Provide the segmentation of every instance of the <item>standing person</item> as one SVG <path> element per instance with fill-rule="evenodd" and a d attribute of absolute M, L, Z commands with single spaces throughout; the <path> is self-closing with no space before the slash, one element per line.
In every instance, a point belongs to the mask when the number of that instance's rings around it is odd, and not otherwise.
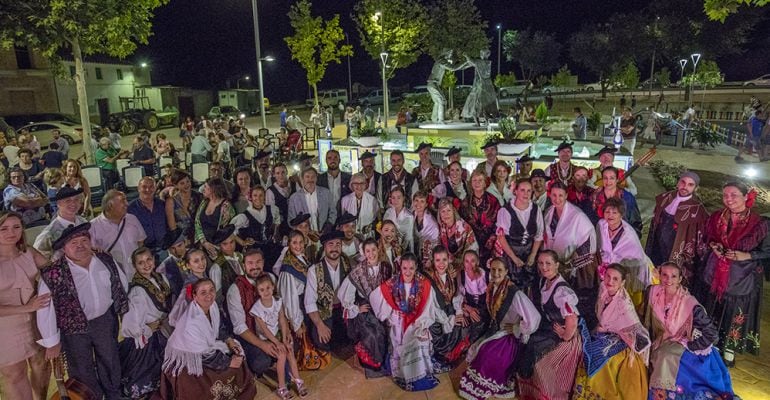
<path fill-rule="evenodd" d="M 230 223 L 235 214 L 235 210 L 228 200 L 229 194 L 223 180 L 219 178 L 209 178 L 203 186 L 203 199 L 196 213 L 194 223 L 194 238 L 196 243 L 200 243 L 201 247 L 205 250 L 210 258 L 214 259 L 217 254 L 217 246 L 212 243 L 214 239 L 215 233 Z"/>
<path fill-rule="evenodd" d="M 531 201 L 532 185 L 527 179 L 511 183 L 512 192 L 516 193 L 514 199 L 506 203 L 499 211 L 497 215 L 497 242 L 495 250 L 497 256 L 504 256 L 508 264 L 510 279 L 522 290 L 529 291 L 536 278 L 535 265 L 538 252 L 542 244 L 544 228 L 543 215 L 538 206 Z"/>
<path fill-rule="evenodd" d="M 46 359 L 54 359 L 63 351 L 68 355 L 68 376 L 81 382 L 100 398 L 104 396 L 108 399 L 120 399 L 121 370 L 118 343 L 118 318 L 128 311 L 127 281 L 122 271 L 108 253 L 93 251 L 89 222 L 81 225 L 68 227 L 53 245 L 54 250 L 63 250 L 64 255 L 49 266 L 42 269 L 38 291 L 39 296 L 50 293 L 52 302 L 37 311 L 37 323 L 42 339 L 37 342 L 46 348 Z"/>
<path fill-rule="evenodd" d="M 700 177 L 693 172 L 687 171 L 680 175 L 676 190 L 657 195 L 645 250 L 654 265 L 660 265 L 667 261 L 674 261 L 682 267 L 684 277 L 689 283 L 695 277 L 698 267 L 706 258 L 707 245 L 704 241 L 708 216 L 706 209 L 695 193 L 700 182 Z"/>
<path fill-rule="evenodd" d="M 579 140 L 587 140 L 587 120 L 585 116 L 581 111 L 580 107 L 574 107 L 573 111 L 575 118 L 571 126 L 573 133 L 574 137 Z"/>
<path fill-rule="evenodd" d="M 123 396 L 135 399 L 142 399 L 154 392 L 160 387 L 160 377 L 164 351 L 171 329 L 168 323 L 168 314 L 171 310 L 174 298 L 168 280 L 161 274 L 155 271 L 155 263 L 153 253 L 147 247 L 139 247 L 132 255 L 132 262 L 136 273 L 129 285 L 128 298 L 128 310 L 122 320 L 120 333 L 124 338 L 119 347 L 122 376 L 121 383 Z"/>
<path fill-rule="evenodd" d="M 367 191 L 379 199 L 383 197 L 382 202 L 386 204 L 387 202 L 384 197 L 388 197 L 390 192 L 383 184 L 383 175 L 375 170 L 375 160 L 376 154 L 366 150 L 359 158 L 362 171 L 366 177 L 367 181 Z"/>
<path fill-rule="evenodd" d="M 573 183 L 567 187 L 567 198 L 569 202 L 579 207 L 589 218 L 594 225 L 598 220 L 594 212 L 592 199 L 595 190 L 588 185 L 589 175 L 588 169 L 582 166 L 577 166 L 573 175 Z"/>
<path fill-rule="evenodd" d="M 449 175 L 449 165 L 455 162 L 460 163 L 461 173 L 461 180 L 467 183 L 469 176 L 469 171 L 462 166 L 461 157 L 461 153 L 462 149 L 458 147 L 454 146 L 447 151 L 446 155 L 448 166 L 444 170 L 445 177 Z"/>
<path fill-rule="evenodd" d="M 278 244 L 280 242 L 279 227 L 282 222 L 278 208 L 274 206 L 269 206 L 265 205 L 265 189 L 260 186 L 255 186 L 251 191 L 251 203 L 243 212 L 235 216 L 230 222 L 236 227 L 237 241 L 242 249 L 255 245 L 262 249 L 265 254 L 266 262 L 269 266 L 274 264 L 281 249 Z"/>
<path fill-rule="evenodd" d="M 438 185 L 445 181 L 443 170 L 432 162 L 430 154 L 433 145 L 429 143 L 421 142 L 416 150 L 419 156 L 419 161 L 418 166 L 413 169 L 412 174 L 415 180 L 413 192 L 418 190 L 423 191 L 430 192 Z"/>
<path fill-rule="evenodd" d="M 273 151 L 266 151 L 260 150 L 254 155 L 253 162 L 255 171 L 254 172 L 254 181 L 255 185 L 261 186 L 266 189 L 273 183 L 270 162 L 270 157 Z"/>
<path fill-rule="evenodd" d="M 62 172 L 64 176 L 64 186 L 68 186 L 74 189 L 83 189 L 83 196 L 82 200 L 83 204 L 80 210 L 86 215 L 90 215 L 91 211 L 91 194 L 90 187 L 87 180 L 84 177 L 79 163 L 75 160 L 70 159 L 64 162 L 62 168 Z"/>
<path fill-rule="evenodd" d="M 369 301 L 369 295 L 384 282 L 389 279 L 393 273 L 388 264 L 381 260 L 376 240 L 370 237 L 362 244 L 363 254 L 362 260 L 352 269 L 343 282 L 337 293 L 344 312 L 348 336 L 355 345 L 354 349 L 364 370 L 366 378 L 374 378 L 384 376 L 385 358 L 388 354 L 387 333 L 385 326 L 377 319 L 372 310 Z"/>
<path fill-rule="evenodd" d="M 301 175 L 302 181 L 302 187 L 295 193 L 290 196 L 288 203 L 288 219 L 293 219 L 298 215 L 302 213 L 308 213 L 311 215 L 310 224 L 312 230 L 318 232 L 325 232 L 332 229 L 337 218 L 337 207 L 331 203 L 331 194 L 328 188 L 317 186 L 317 178 L 318 174 L 315 168 L 309 167 L 303 170 Z"/>
<path fill-rule="evenodd" d="M 632 110 L 636 108 L 637 100 L 635 95 L 632 95 L 631 97 L 631 101 L 630 106 Z"/>
<path fill-rule="evenodd" d="M 106 193 L 102 202 L 103 206 L 103 212 L 91 221 L 89 228 L 93 246 L 111 254 L 116 263 L 120 266 L 128 279 L 132 279 L 135 272 L 131 260 L 131 255 L 137 248 L 142 247 L 144 242 L 147 237 L 143 227 L 136 216 L 128 213 L 128 205 L 125 194 L 113 189 Z"/>
<path fill-rule="evenodd" d="M 723 186 L 723 208 L 716 211 L 709 217 L 706 229 L 706 241 L 711 249 L 702 273 L 703 303 L 708 313 L 714 316 L 725 361 L 733 365 L 732 354 L 746 352 L 758 355 L 763 282 L 762 261 L 770 257 L 770 242 L 767 221 L 752 209 L 756 193 L 751 191 L 742 183 L 731 181 Z"/>
<path fill-rule="evenodd" d="M 197 130 L 194 138 L 192 139 L 190 147 L 192 164 L 199 163 L 204 163 L 208 161 L 209 154 L 212 150 L 212 146 L 209 142 L 204 129 Z"/>
<path fill-rule="evenodd" d="M 625 204 L 623 218 L 627 222 L 628 222 L 636 233 L 638 237 L 641 237 L 643 226 L 640 212 L 635 197 L 629 192 L 617 186 L 619 173 L 615 167 L 606 167 L 602 172 L 603 187 L 595 191 L 592 199 L 594 212 L 599 219 L 604 218 L 603 212 L 605 203 L 611 198 L 615 198 L 620 200 Z"/>
<path fill-rule="evenodd" d="M 516 395 L 514 375 L 517 357 L 528 341 L 531 334 L 535 332 L 540 324 L 541 316 L 528 297 L 513 284 L 508 277 L 506 263 L 502 258 L 493 258 L 490 264 L 490 282 L 486 290 L 487 300 L 485 306 L 491 320 L 485 336 L 468 350 L 468 368 L 461 378 L 459 386 L 459 397 L 470 400 L 486 400 L 490 395 L 500 398 L 512 398 Z"/>
<path fill-rule="evenodd" d="M 46 257 L 51 257 L 53 254 L 52 244 L 60 237 L 62 232 L 70 225 L 79 225 L 88 221 L 78 213 L 82 203 L 83 189 L 72 189 L 71 187 L 65 186 L 56 193 L 55 200 L 57 207 L 57 214 L 52 220 L 35 239 L 33 247 Z"/>
<path fill-rule="evenodd" d="M 231 203 L 236 211 L 236 213 L 241 213 L 250 205 L 251 201 L 252 175 L 252 170 L 248 167 L 239 167 L 233 172 L 234 184 L 233 189 L 230 193 L 231 199 Z"/>
<path fill-rule="evenodd" d="M 414 217 L 414 246 L 416 255 L 420 261 L 420 265 L 426 265 L 432 257 L 431 253 L 433 248 L 438 244 L 439 230 L 437 221 L 431 212 L 428 208 L 428 194 L 424 192 L 418 192 L 413 195 L 412 202 L 412 210 Z"/>
<path fill-rule="evenodd" d="M 596 228 L 600 262 L 598 270 L 601 279 L 608 265 L 615 263 L 623 265 L 629 271 L 629 276 L 626 280 L 626 288 L 635 306 L 640 307 L 645 289 L 652 284 L 651 262 L 642 247 L 638 236 L 634 234 L 632 226 L 622 219 L 625 205 L 621 199 L 611 198 L 603 205 L 603 219 L 598 222 Z"/>
<path fill-rule="evenodd" d="M 161 378 L 160 398 L 165 400 L 174 399 L 199 399 L 218 398 L 226 393 L 229 399 L 250 400 L 256 396 L 256 390 L 251 373 L 243 362 L 244 350 L 235 339 L 227 336 L 222 328 L 223 318 L 215 301 L 216 291 L 210 279 L 200 279 L 191 286 L 191 302 L 176 324 L 176 328 L 169 339 L 163 364 L 163 374 Z"/>
<path fill-rule="evenodd" d="M 592 399 L 645 399 L 649 389 L 648 382 L 647 365 L 651 343 L 649 332 L 641 323 L 631 300 L 624 286 L 628 271 L 621 264 L 610 264 L 607 269 L 599 293 L 599 298 L 595 305 L 598 318 L 598 326 L 595 332 L 590 332 L 585 325 L 581 326 L 581 333 L 584 344 L 584 356 L 578 369 L 575 385 L 575 399 L 583 400 Z"/>
<path fill-rule="evenodd" d="M 147 141 L 141 135 L 134 138 L 133 145 L 133 150 L 131 158 L 132 165 L 138 165 L 143 167 L 145 176 L 155 176 L 155 166 L 156 160 L 155 153 Z"/>
<path fill-rule="evenodd" d="M 441 199 L 446 198 L 451 200 L 459 210 L 461 202 L 468 196 L 468 188 L 466 182 L 462 177 L 463 169 L 461 165 L 458 161 L 453 161 L 448 167 L 448 179 L 435 187 L 432 192 L 433 196 L 437 199 Z"/>
<path fill-rule="evenodd" d="M 486 175 L 481 171 L 475 170 L 471 175 L 471 182 L 470 180 L 471 191 L 462 203 L 460 210 L 460 216 L 471 226 L 479 248 L 479 256 L 481 265 L 485 265 L 492 255 L 496 238 L 496 229 L 497 215 L 500 208 L 500 204 L 493 194 L 486 192 Z"/>
<path fill-rule="evenodd" d="M 626 107 L 626 108 L 620 107 L 623 109 L 620 126 L 620 130 L 623 140 L 622 144 L 621 146 L 626 148 L 633 157 L 636 144 L 637 131 L 636 124 L 637 121 L 631 109 Z"/>
<path fill-rule="evenodd" d="M 69 142 L 61 136 L 61 131 L 58 129 L 54 129 L 52 132 L 52 143 L 56 143 L 59 147 L 55 150 L 62 154 L 65 160 L 69 158 L 69 151 L 70 149 Z"/>
<path fill-rule="evenodd" d="M 578 309 L 578 297 L 558 272 L 560 265 L 557 254 L 550 250 L 544 250 L 537 256 L 540 278 L 533 293 L 533 303 L 541 315 L 539 327 L 531 336 L 518 363 L 518 381 L 521 399 L 528 400 L 541 399 L 568 400 L 572 390 L 578 364 L 582 355 L 582 341 L 578 328 L 583 324 Z"/>
<path fill-rule="evenodd" d="M 513 175 L 513 180 L 524 179 L 529 178 L 533 168 L 533 161 L 536 160 L 528 155 L 524 155 L 516 160 L 517 169 L 517 173 Z"/>
<path fill-rule="evenodd" d="M 510 189 L 511 183 L 515 182 L 510 179 L 511 169 L 510 165 L 506 162 L 502 160 L 498 160 L 492 168 L 492 174 L 490 177 L 488 188 L 486 190 L 495 197 L 498 203 L 502 205 L 513 199 L 513 194 Z M 484 172 L 477 168 L 476 171 Z"/>
<path fill-rule="evenodd" d="M 650 333 L 652 341 L 648 398 L 673 398 L 680 396 L 687 398 L 734 398 L 730 375 L 714 344 L 719 340 L 719 333 L 703 306 L 694 298 L 682 284 L 682 271 L 676 263 L 668 262 L 659 267 L 661 284 L 652 287 L 649 292 L 644 317 L 644 322 Z"/>
<path fill-rule="evenodd" d="M 316 348 L 325 352 L 336 350 L 347 344 L 347 336 L 343 314 L 343 308 L 337 295 L 338 290 L 349 272 L 351 267 L 346 257 L 341 257 L 342 253 L 341 248 L 344 234 L 336 229 L 321 236 L 320 240 L 323 247 L 323 256 L 320 261 L 309 268 L 307 274 L 307 281 L 304 294 L 304 310 L 312 324 L 309 330 L 311 340 Z"/>
<path fill-rule="evenodd" d="M 286 128 L 287 126 L 287 115 L 288 117 L 287 109 L 286 107 L 282 107 L 282 109 L 280 113 L 279 112 L 280 123 L 280 127 L 282 128 Z"/>
<path fill-rule="evenodd" d="M 337 220 L 335 225 L 336 229 L 342 232 L 344 236 L 342 240 L 342 252 L 348 259 L 351 265 L 356 265 L 362 255 L 361 252 L 361 245 L 364 239 L 356 233 L 356 225 L 357 217 L 344 211 L 343 213 Z"/>
<path fill-rule="evenodd" d="M 430 390 L 438 385 L 439 381 L 434 375 L 433 365 L 431 361 L 431 334 L 429 327 L 438 321 L 444 333 L 451 332 L 455 318 L 450 319 L 440 308 L 429 279 L 417 270 L 417 257 L 408 252 L 401 257 L 400 272 L 383 283 L 370 294 L 369 301 L 373 313 L 381 321 L 386 322 L 389 328 L 390 345 L 389 349 L 390 365 L 393 379 L 398 386 L 407 391 L 417 391 Z"/>
<path fill-rule="evenodd" d="M 497 153 L 498 149 L 498 144 L 495 140 L 490 140 L 485 143 L 482 147 L 485 157 L 485 161 L 483 161 L 475 168 L 478 170 L 484 171 L 487 177 L 491 177 L 494 171 L 493 167 L 498 163 Z"/>
<path fill-rule="evenodd" d="M 12 400 L 46 399 L 50 377 L 50 367 L 45 358 L 45 348 L 35 342 L 36 332 L 33 312 L 50 305 L 51 294 L 35 293 L 35 282 L 39 275 L 37 270 L 47 264 L 48 260 L 26 244 L 21 215 L 7 211 L 0 214 L 0 339 L 0 376 L 3 382 L 3 394 Z"/>
<path fill-rule="evenodd" d="M 327 171 L 319 175 L 317 185 L 329 189 L 331 196 L 331 204 L 338 208 L 340 200 L 350 193 L 352 189 L 351 184 L 351 174 L 340 170 L 340 156 L 338 150 L 332 149 L 326 153 L 326 158 Z"/>
<path fill-rule="evenodd" d="M 183 271 L 187 266 L 185 260 L 185 255 L 188 249 L 189 242 L 185 234 L 181 231 L 176 232 L 180 232 L 163 244 L 168 255 L 157 267 L 156 272 L 163 275 L 169 283 L 172 297 L 177 299 L 184 285 Z"/>
<path fill-rule="evenodd" d="M 739 153 L 735 158 L 736 163 L 741 163 L 746 161 L 740 156 L 745 152 L 747 155 L 751 155 L 756 149 L 760 162 L 765 160 L 765 156 L 764 147 L 761 142 L 762 132 L 767 121 L 767 118 L 763 119 L 764 113 L 762 109 L 757 109 L 749 119 L 746 126 L 748 133 L 746 136 L 745 146 L 739 149 Z"/>
<path fill-rule="evenodd" d="M 174 231 L 179 230 L 186 236 L 189 243 L 193 243 L 195 234 L 194 223 L 196 214 L 203 197 L 200 192 L 192 190 L 192 181 L 189 174 L 185 171 L 181 170 L 174 170 L 171 177 L 173 188 L 166 196 L 165 201 L 165 210 L 168 229 Z"/>
<path fill-rule="evenodd" d="M 299 131 L 300 126 L 307 127 L 307 125 L 303 122 L 299 116 L 297 116 L 296 110 L 291 110 L 290 116 L 287 117 L 285 121 L 286 123 L 286 127 L 289 132 L 294 131 Z"/>
<path fill-rule="evenodd" d="M 109 138 L 103 137 L 99 141 L 94 157 L 95 163 L 101 170 L 105 181 L 105 186 L 108 190 L 114 188 L 115 184 L 120 181 L 120 173 L 117 171 L 116 160 L 128 156 L 129 152 L 127 151 L 120 151 L 113 148 Z"/>
<path fill-rule="evenodd" d="M 288 205 L 290 196 L 294 193 L 294 189 L 289 181 L 288 171 L 285 165 L 286 164 L 278 163 L 272 166 L 272 173 L 273 183 L 267 188 L 265 195 L 265 204 L 269 206 L 275 206 L 279 211 L 281 220 L 287 227 L 289 222 L 288 215 Z M 287 229 L 282 229 L 283 231 Z"/>
<path fill-rule="evenodd" d="M 409 201 L 414 194 L 412 191 L 414 183 L 414 176 L 406 172 L 404 168 L 404 154 L 399 150 L 394 150 L 390 155 L 390 162 L 391 168 L 381 176 L 382 186 L 382 190 L 380 194 L 383 198 L 378 198 L 382 207 L 387 205 L 388 199 L 383 197 L 389 195 L 390 191 L 396 187 L 401 187 L 404 191 Z"/>
<path fill-rule="evenodd" d="M 617 149 L 605 145 L 594 157 L 599 159 L 599 166 L 589 171 L 590 180 L 588 181 L 588 185 L 593 188 L 596 189 L 603 187 L 603 180 L 602 173 L 605 168 L 610 167 L 614 167 L 615 156 Z M 636 196 L 638 191 L 636 186 L 629 176 L 626 176 L 625 170 L 616 167 L 618 174 L 618 182 L 617 186 Z"/>
<path fill-rule="evenodd" d="M 405 206 L 405 195 L 403 189 L 397 187 L 390 192 L 390 207 L 384 212 L 383 220 L 391 220 L 397 228 L 400 236 L 403 240 L 404 249 L 409 252 L 412 252 L 414 248 L 414 216 Z"/>
<path fill-rule="evenodd" d="M 341 202 L 340 207 L 342 213 L 347 213 L 356 217 L 356 232 L 364 238 L 373 237 L 376 230 L 376 225 L 380 212 L 379 204 L 376 198 L 366 191 L 366 176 L 362 173 L 356 173 L 350 180 L 349 185 L 352 192 L 343 197 Z"/>
<path fill-rule="evenodd" d="M 155 179 L 151 176 L 145 176 L 140 181 L 138 187 L 139 197 L 131 202 L 128 206 L 127 212 L 135 216 L 140 223 L 146 235 L 143 245 L 151 250 L 155 256 L 159 254 L 163 251 L 163 242 L 166 235 L 169 230 L 166 217 L 165 202 L 155 196 L 155 190 L 156 186 Z"/>
<path fill-rule="evenodd" d="M 575 165 L 571 161 L 573 153 L 573 143 L 565 141 L 559 144 L 556 150 L 558 160 L 547 167 L 544 172 L 546 176 L 550 178 L 551 182 L 560 182 L 567 186 L 569 186 L 573 181 Z"/>
<path fill-rule="evenodd" d="M 551 178 L 541 169 L 534 169 L 529 179 L 532 185 L 532 199 L 541 211 L 546 210 L 550 205 L 550 199 L 548 195 L 548 190 L 547 181 Z"/>

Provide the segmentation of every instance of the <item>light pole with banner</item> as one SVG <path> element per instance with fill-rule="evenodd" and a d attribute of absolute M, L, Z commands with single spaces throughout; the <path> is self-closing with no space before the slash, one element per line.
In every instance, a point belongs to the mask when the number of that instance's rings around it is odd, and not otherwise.
<path fill-rule="evenodd" d="M 501 62 L 501 24 L 497 23 L 496 27 L 498 35 L 498 40 L 497 59 L 497 76 L 501 75 L 500 74 Z"/>

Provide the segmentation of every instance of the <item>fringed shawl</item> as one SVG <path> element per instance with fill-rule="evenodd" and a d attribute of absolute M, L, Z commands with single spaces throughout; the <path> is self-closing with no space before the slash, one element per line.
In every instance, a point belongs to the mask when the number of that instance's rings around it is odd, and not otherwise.
<path fill-rule="evenodd" d="M 203 357 L 219 350 L 224 353 L 229 352 L 227 345 L 221 341 L 217 340 L 219 330 L 220 318 L 218 307 L 214 304 L 209 308 L 210 320 L 197 302 L 192 301 L 184 314 L 177 323 L 176 328 L 169 339 L 165 352 L 165 357 L 162 369 L 176 377 L 186 369 L 187 373 L 194 376 L 201 376 L 203 372 Z"/>

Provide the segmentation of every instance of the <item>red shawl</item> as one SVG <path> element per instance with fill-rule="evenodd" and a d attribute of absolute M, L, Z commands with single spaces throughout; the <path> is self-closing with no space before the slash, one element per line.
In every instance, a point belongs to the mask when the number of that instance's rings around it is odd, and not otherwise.
<path fill-rule="evenodd" d="M 715 242 L 723 245 L 726 250 L 735 250 L 748 252 L 759 246 L 767 234 L 767 227 L 761 216 L 751 209 L 746 209 L 746 214 L 739 219 L 735 226 L 729 227 L 731 213 L 727 208 L 714 212 L 709 218 L 707 228 L 708 243 Z M 728 286 L 729 272 L 732 261 L 719 254 L 714 254 L 718 257 L 711 284 L 711 292 L 717 295 L 720 300 Z"/>
<path fill-rule="evenodd" d="M 404 321 L 401 332 L 405 332 L 408 327 L 415 322 L 417 318 L 421 315 L 426 306 L 430 296 L 431 285 L 429 280 L 420 274 L 416 274 L 413 281 L 412 285 L 418 285 L 417 292 L 412 306 L 407 299 L 407 311 L 402 310 L 394 294 L 398 289 L 399 283 L 402 283 L 400 274 L 383 283 L 381 292 L 386 302 L 396 311 L 402 314 Z"/>

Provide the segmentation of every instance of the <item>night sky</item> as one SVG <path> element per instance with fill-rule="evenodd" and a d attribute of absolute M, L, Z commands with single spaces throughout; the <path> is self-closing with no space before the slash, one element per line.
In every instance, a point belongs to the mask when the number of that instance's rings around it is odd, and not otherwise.
<path fill-rule="evenodd" d="M 226 80 L 230 79 L 233 88 L 238 77 L 251 76 L 251 81 L 241 81 L 241 87 L 256 86 L 256 69 L 251 4 L 250 0 L 171 0 L 169 4 L 156 10 L 149 46 L 140 46 L 134 57 L 136 62 L 147 61 L 152 67 L 153 83 L 192 87 L 202 89 L 225 88 Z M 650 0 L 609 1 L 605 0 L 541 0 L 536 2 L 519 0 L 477 0 L 476 4 L 489 25 L 493 66 L 497 59 L 497 33 L 494 26 L 501 21 L 504 30 L 529 28 L 555 33 L 565 47 L 571 33 L 578 30 L 583 23 L 605 21 L 611 14 L 642 9 Z M 308 89 L 303 68 L 291 57 L 283 38 L 292 34 L 287 14 L 293 0 L 258 0 L 262 54 L 274 56 L 276 61 L 263 63 L 265 94 L 274 103 L 307 98 Z M 370 86 L 378 86 L 380 82 L 379 62 L 372 59 L 360 47 L 358 33 L 350 16 L 355 0 L 316 0 L 313 4 L 313 14 L 328 17 L 339 13 L 342 27 L 354 48 L 354 55 L 351 59 L 352 80 Z M 727 80 L 750 79 L 770 71 L 770 42 L 770 22 L 764 21 L 752 35 L 752 50 L 732 61 L 720 60 L 720 66 L 727 75 Z M 390 82 L 391 86 L 424 84 L 433 63 L 427 56 L 423 56 L 408 69 L 399 70 Z M 318 89 L 347 87 L 347 60 L 343 58 L 343 64 L 331 64 Z M 502 58 L 502 73 L 514 68 Z M 581 82 L 589 82 L 597 78 L 581 74 Z M 569 67 L 575 73 L 582 73 L 579 67 L 570 63 Z M 569 61 L 565 49 L 562 53 L 562 64 Z M 466 84 L 472 79 L 472 71 L 466 71 Z M 699 2 L 703 0 L 674 0 Z"/>

